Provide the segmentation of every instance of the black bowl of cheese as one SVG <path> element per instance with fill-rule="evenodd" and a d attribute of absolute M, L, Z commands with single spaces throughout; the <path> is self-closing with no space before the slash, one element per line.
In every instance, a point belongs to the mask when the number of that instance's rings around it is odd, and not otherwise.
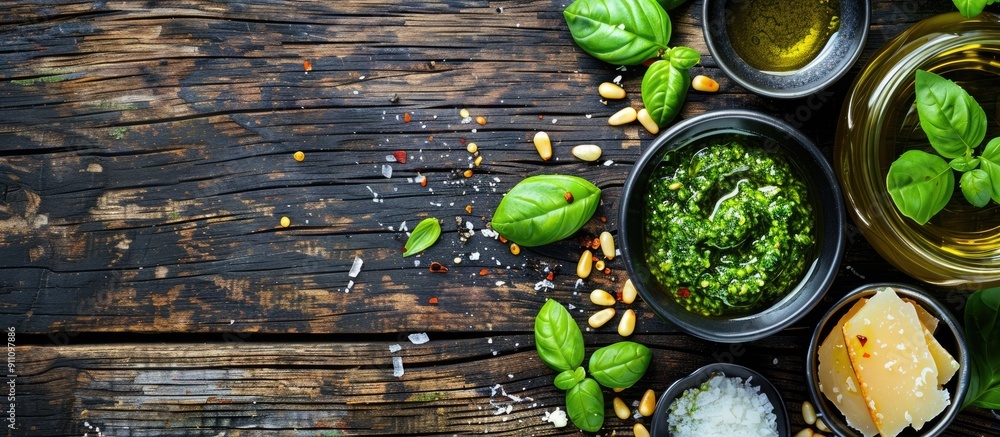
<path fill-rule="evenodd" d="M 763 338 L 796 322 L 818 303 L 833 281 L 842 256 L 845 209 L 837 181 L 827 160 L 810 140 L 783 121 L 749 110 L 712 111 L 676 124 L 653 141 L 634 166 L 624 185 L 620 210 L 619 242 L 629 276 L 642 299 L 660 316 L 693 336 L 717 342 L 743 342 Z"/>

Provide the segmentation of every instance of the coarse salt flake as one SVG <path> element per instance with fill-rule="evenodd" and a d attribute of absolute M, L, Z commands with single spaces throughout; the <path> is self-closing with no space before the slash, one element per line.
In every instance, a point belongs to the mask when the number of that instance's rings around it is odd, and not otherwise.
<path fill-rule="evenodd" d="M 567 426 L 568 422 L 568 418 L 565 411 L 560 410 L 558 406 L 554 412 L 545 411 L 541 421 L 551 423 L 555 427 L 563 427 Z"/>
<path fill-rule="evenodd" d="M 429 336 L 425 333 L 414 333 L 407 336 L 410 342 L 417 345 L 422 344 L 429 342 Z"/>
<path fill-rule="evenodd" d="M 400 377 L 404 375 L 404 370 L 403 366 L 402 357 L 395 356 L 392 357 L 393 371 L 393 377 Z"/>
<path fill-rule="evenodd" d="M 363 260 L 359 257 L 356 256 L 350 269 L 349 273 L 349 277 L 353 278 L 357 277 L 361 269 L 363 264 Z"/>
<path fill-rule="evenodd" d="M 393 344 L 389 346 L 389 351 L 390 353 L 394 353 L 399 351 L 402 349 L 401 345 L 397 344 Z"/>

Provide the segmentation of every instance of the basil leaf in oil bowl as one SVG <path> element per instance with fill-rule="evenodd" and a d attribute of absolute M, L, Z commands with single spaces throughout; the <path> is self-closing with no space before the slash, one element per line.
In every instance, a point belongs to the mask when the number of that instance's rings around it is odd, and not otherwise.
<path fill-rule="evenodd" d="M 599 203 L 601 190 L 590 182 L 580 177 L 568 175 L 539 175 L 524 179 L 512 188 L 500 202 L 491 221 L 492 228 L 504 237 L 524 247 L 540 246 L 569 237 L 579 230 L 593 215 Z"/>
<path fill-rule="evenodd" d="M 670 20 L 663 8 L 654 0 L 576 0 L 564 10 L 563 15 L 574 40 L 580 48 L 595 58 L 614 65 L 636 65 L 657 57 L 668 48 L 667 44 L 671 35 L 671 25 Z"/>
<path fill-rule="evenodd" d="M 967 18 L 973 18 L 981 14 L 985 8 L 986 5 L 995 3 L 997 0 L 952 0 L 956 7 L 963 16 Z"/>
<path fill-rule="evenodd" d="M 439 239 L 441 232 L 441 228 L 437 218 L 426 218 L 419 223 L 411 233 L 404 247 L 404 251 L 403 256 L 405 257 L 417 254 L 433 245 Z"/>
<path fill-rule="evenodd" d="M 644 375 L 652 359 L 652 351 L 647 347 L 638 343 L 627 341 L 622 341 L 599 349 L 592 354 L 589 363 L 590 375 L 603 386 L 614 389 L 622 389 L 631 387 Z"/>
<path fill-rule="evenodd" d="M 963 194 L 970 204 L 977 207 L 983 207 L 990 201 L 992 187 L 989 174 L 983 170 L 979 169 L 975 169 L 970 171 L 963 173 L 960 179 L 960 187 Z"/>
<path fill-rule="evenodd" d="M 541 308 L 535 319 L 534 334 L 537 353 L 542 361 L 550 368 L 557 371 L 575 371 L 583 362 L 585 350 L 582 332 L 566 308 L 554 299 L 549 299 Z"/>
<path fill-rule="evenodd" d="M 603 426 L 604 416 L 604 398 L 599 384 L 591 378 L 587 378 L 566 392 L 566 411 L 574 425 L 584 431 L 591 432 L 596 432 Z"/>
<path fill-rule="evenodd" d="M 568 390 L 575 386 L 586 378 L 586 372 L 582 367 L 578 367 L 574 370 L 566 370 L 557 375 L 554 381 L 554 385 L 561 390 Z"/>
<path fill-rule="evenodd" d="M 906 152 L 890 165 L 887 177 L 887 188 L 894 203 L 902 214 L 923 225 L 947 204 L 954 191 L 954 175 L 948 163 L 941 157 L 917 150 L 911 150 Z"/>
<path fill-rule="evenodd" d="M 1000 204 L 1000 138 L 994 138 L 988 143 L 980 157 L 982 170 L 989 174 L 991 184 L 991 198 Z"/>
<path fill-rule="evenodd" d="M 691 83 L 688 70 L 675 67 L 670 61 L 661 60 L 651 64 L 644 76 L 641 85 L 641 91 L 643 104 L 656 124 L 662 128 L 671 122 L 680 111 Z"/>
<path fill-rule="evenodd" d="M 974 406 L 989 409 L 1000 409 L 1000 335 L 996 335 L 1000 328 L 1000 287 L 977 291 L 971 295 L 966 304 L 964 316 L 964 326 L 972 363 L 969 389 L 963 403 L 963 407 Z"/>
<path fill-rule="evenodd" d="M 957 84 L 936 74 L 917 69 L 915 82 L 916 104 L 921 127 L 926 134 L 932 147 L 941 155 L 947 158 L 957 158 L 965 155 L 984 140 L 987 124 L 985 112 L 975 99 Z"/>

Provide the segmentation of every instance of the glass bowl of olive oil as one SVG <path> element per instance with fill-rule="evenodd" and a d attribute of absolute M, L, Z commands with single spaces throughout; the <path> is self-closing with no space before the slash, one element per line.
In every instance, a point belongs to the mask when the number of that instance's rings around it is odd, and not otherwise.
<path fill-rule="evenodd" d="M 753 92 L 774 98 L 800 98 L 819 91 L 834 83 L 848 71 L 860 55 L 867 39 L 870 17 L 869 0 L 705 0 L 703 7 L 703 30 L 707 46 L 715 62 L 731 79 Z"/>
<path fill-rule="evenodd" d="M 955 193 L 946 207 L 923 226 L 902 215 L 893 203 L 886 187 L 886 177 L 890 164 L 906 151 L 916 149 L 931 150 L 926 136 L 920 127 L 915 102 L 915 71 L 920 69 L 936 73 L 959 84 L 984 108 L 988 119 L 986 139 L 1000 137 L 1000 89 L 996 85 L 1000 79 L 1000 16 L 988 12 L 970 20 L 955 12 L 931 17 L 914 25 L 878 50 L 856 78 L 845 101 L 838 127 L 834 153 L 834 165 L 843 188 L 849 213 L 863 235 L 881 256 L 901 271 L 918 280 L 943 287 L 973 289 L 1000 285 L 1000 205 L 992 201 L 983 208 L 972 207 L 965 199 L 956 180 Z M 980 145 L 975 153 L 983 152 Z"/>

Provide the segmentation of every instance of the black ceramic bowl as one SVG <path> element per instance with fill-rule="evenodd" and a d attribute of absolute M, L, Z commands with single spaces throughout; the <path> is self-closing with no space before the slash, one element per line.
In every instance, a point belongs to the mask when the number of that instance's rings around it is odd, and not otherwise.
<path fill-rule="evenodd" d="M 837 180 L 829 164 L 812 142 L 790 126 L 775 118 L 751 111 L 726 110 L 710 112 L 679 122 L 661 135 L 647 148 L 630 173 L 623 188 L 620 215 L 619 243 L 628 273 L 643 300 L 659 315 L 689 334 L 712 341 L 733 343 L 756 340 L 781 330 L 798 320 L 817 304 L 833 281 L 842 258 L 845 209 Z M 754 313 L 728 317 L 711 317 L 690 312 L 676 302 L 651 274 L 646 259 L 647 247 L 644 206 L 651 176 L 668 151 L 717 136 L 728 138 L 734 135 L 748 137 L 753 141 L 763 143 L 766 151 L 783 154 L 805 180 L 813 209 L 817 243 L 804 277 L 773 304 Z"/>
<path fill-rule="evenodd" d="M 941 434 L 959 413 L 969 385 L 971 360 L 962 328 L 957 320 L 946 308 L 924 291 L 909 285 L 890 283 L 877 283 L 862 286 L 850 292 L 830 309 L 819 322 L 812 336 L 807 353 L 807 383 L 811 400 L 817 408 L 817 414 L 836 435 L 844 437 L 855 437 L 863 435 L 848 425 L 845 418 L 836 407 L 820 392 L 818 369 L 819 361 L 817 352 L 822 342 L 843 316 L 858 299 L 870 297 L 884 287 L 892 287 L 901 298 L 909 299 L 919 304 L 931 314 L 940 320 L 934 336 L 943 347 L 951 353 L 960 366 L 959 370 L 949 383 L 945 385 L 951 397 L 951 404 L 938 416 L 925 424 L 919 432 L 907 427 L 899 436 L 903 437 L 924 436 L 935 436 Z"/>
<path fill-rule="evenodd" d="M 708 49 L 718 66 L 732 79 L 752 92 L 775 98 L 798 98 L 817 92 L 832 84 L 845 74 L 859 57 L 866 41 L 870 18 L 870 5 L 868 0 L 840 0 L 839 27 L 830 37 L 824 47 L 812 61 L 803 67 L 793 71 L 779 72 L 768 71 L 752 67 L 737 54 L 732 45 L 727 27 L 727 10 L 738 4 L 753 1 L 774 1 L 770 0 L 706 0 L 703 5 L 703 31 Z M 787 7 L 795 7 L 793 2 Z"/>
<path fill-rule="evenodd" d="M 669 436 L 669 407 L 674 400 L 688 389 L 696 387 L 707 381 L 716 373 L 721 373 L 728 377 L 739 377 L 745 381 L 749 379 L 750 385 L 760 388 L 760 392 L 766 395 L 774 409 L 779 437 L 786 437 L 790 435 L 790 428 L 786 407 L 778 390 L 765 378 L 757 372 L 748 368 L 734 364 L 722 363 L 714 363 L 703 367 L 697 370 L 690 375 L 675 382 L 662 394 L 657 403 L 651 423 L 651 436 L 664 437 Z"/>

